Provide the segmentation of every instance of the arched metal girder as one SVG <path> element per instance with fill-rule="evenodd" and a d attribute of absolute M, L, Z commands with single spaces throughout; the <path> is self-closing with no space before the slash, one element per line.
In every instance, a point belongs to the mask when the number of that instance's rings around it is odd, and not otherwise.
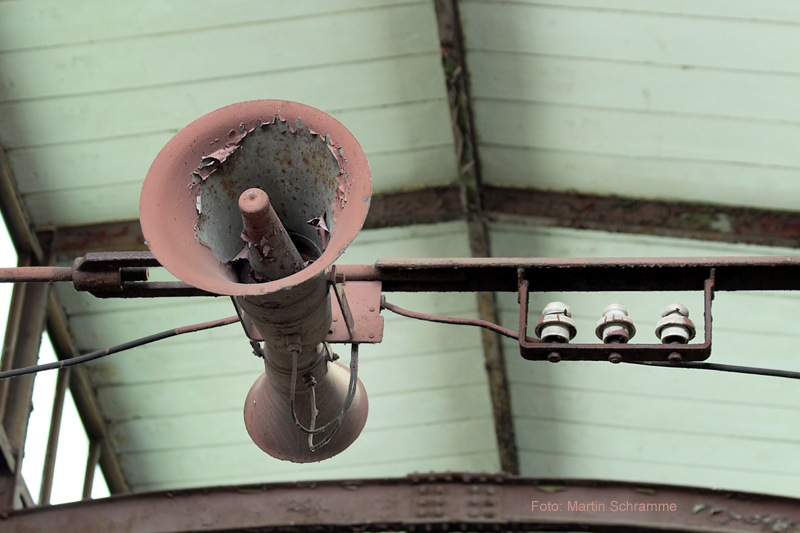
<path fill-rule="evenodd" d="M 773 496 L 668 485 L 607 481 L 537 479 L 488 474 L 425 474 L 401 478 L 284 483 L 205 488 L 133 494 L 92 501 L 14 511 L 0 518 L 0 530 L 6 533 L 57 531 L 61 533 L 124 532 L 200 532 L 287 531 L 300 532 L 325 530 L 348 531 L 481 531 L 519 530 L 568 531 L 625 531 L 724 532 L 800 531 L 800 500 Z"/>

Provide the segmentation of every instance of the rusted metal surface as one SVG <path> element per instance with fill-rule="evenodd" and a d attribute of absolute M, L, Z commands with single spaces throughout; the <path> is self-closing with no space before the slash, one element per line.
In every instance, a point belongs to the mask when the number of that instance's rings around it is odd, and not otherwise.
<path fill-rule="evenodd" d="M 484 186 L 481 192 L 484 212 L 486 220 L 521 224 L 589 229 L 621 233 L 642 234 L 727 242 L 789 247 L 800 247 L 800 214 L 793 212 L 729 206 L 603 196 L 577 193 L 544 191 L 531 189 Z"/>
<path fill-rule="evenodd" d="M 16 368 L 36 364 L 45 322 L 46 306 L 50 285 L 45 283 L 26 283 L 16 285 L 12 294 L 12 300 L 3 349 L 1 368 Z M 3 428 L 16 465 L 14 470 L 8 469 L 0 474 L 0 509 L 9 509 L 23 503 L 20 497 L 25 491 L 20 469 L 31 408 L 34 379 L 33 374 L 4 384 L 0 390 L 0 402 Z M 21 264 L 27 264 L 29 260 L 24 254 L 20 259 Z"/>
<path fill-rule="evenodd" d="M 83 254 L 119 250 L 148 251 L 138 218 L 136 220 L 132 220 L 65 227 L 58 227 L 52 230 L 51 253 L 55 256 L 75 257 Z"/>
<path fill-rule="evenodd" d="M 800 246 L 800 215 L 793 212 L 763 210 L 750 208 L 637 199 L 490 186 L 484 184 L 481 188 L 481 215 L 486 221 L 607 231 L 621 233 L 656 235 L 726 242 L 792 247 Z M 451 186 L 379 194 L 374 197 L 364 227 L 369 229 L 451 221 L 465 218 L 464 193 L 459 186 Z M 58 228 L 54 231 L 52 247 L 53 254 L 73 257 L 89 252 L 121 250 L 146 250 L 138 219 L 128 221 Z"/>
<path fill-rule="evenodd" d="M 51 282 L 72 281 L 73 277 L 73 269 L 70 267 L 58 267 L 44 266 L 42 267 L 30 267 L 0 268 L 0 283 L 40 282 Z"/>
<path fill-rule="evenodd" d="M 710 268 L 716 271 L 715 291 L 772 290 L 800 290 L 800 257 L 785 257 L 615 258 L 502 258 L 412 259 L 387 259 L 376 262 L 372 269 L 359 265 L 348 276 L 349 280 L 368 279 L 381 279 L 384 292 L 404 292 L 427 291 L 439 292 L 483 290 L 487 291 L 516 292 L 518 269 L 524 269 L 532 292 L 627 291 L 647 292 L 654 291 L 703 290 Z M 348 265 L 338 266 L 339 272 L 348 272 Z"/>
<path fill-rule="evenodd" d="M 353 135 L 332 117 L 313 108 L 295 102 L 262 100 L 231 105 L 203 116 L 179 132 L 158 155 L 146 177 L 139 206 L 143 232 L 154 255 L 174 276 L 202 290 L 232 296 L 240 316 L 246 316 L 261 336 L 266 371 L 252 387 L 245 403 L 245 421 L 249 434 L 260 448 L 277 458 L 298 462 L 316 462 L 341 452 L 357 437 L 364 425 L 367 409 L 366 393 L 359 381 L 352 408 L 333 439 L 317 453 L 311 450 L 311 441 L 295 421 L 288 401 L 294 401 L 301 424 L 307 427 L 316 402 L 322 427 L 333 416 L 349 392 L 349 372 L 333 362 L 321 347 L 332 322 L 328 269 L 362 228 L 370 202 L 371 184 L 366 157 Z M 266 253 L 249 254 L 252 269 L 263 270 L 267 281 L 244 277 L 236 264 L 246 245 L 251 248 L 263 245 Z M 270 198 L 250 210 L 246 196 L 250 193 Z M 297 265 L 297 252 L 289 253 L 296 245 L 306 264 Z M 274 243 L 269 240 L 276 234 L 285 236 Z M 300 390 L 288 400 L 286 391 Z"/>
<path fill-rule="evenodd" d="M 90 440 L 82 492 L 82 499 L 85 500 L 90 499 L 93 490 L 95 471 L 98 465 L 102 448 L 100 441 L 94 440 Z"/>
<path fill-rule="evenodd" d="M 90 438 L 101 438 L 102 448 L 101 467 L 111 493 L 119 493 L 127 491 L 127 486 L 118 463 L 118 457 L 105 436 L 107 434 L 104 420 L 96 404 L 96 396 L 83 368 L 76 368 L 71 372 L 70 387 L 78 412 Z M 22 203 L 4 153 L 0 153 L 0 209 L 18 253 L 22 255 L 30 252 L 37 259 L 32 263 L 45 264 L 47 259 L 41 242 L 53 242 L 48 237 L 48 232 L 37 234 L 32 230 L 32 226 Z M 47 303 L 47 328 L 59 358 L 70 357 L 77 354 L 69 334 L 64 311 L 54 291 L 50 291 Z M 32 506 L 33 501 L 24 482 L 16 482 L 13 489 L 20 493 L 20 500 Z M 5 392 L 0 397 L 0 404 L 4 403 Z M 6 506 L 0 504 L 0 509 Z M 5 412 L 5 407 L 0 411 Z"/>
<path fill-rule="evenodd" d="M 58 448 L 64 402 L 68 387 L 71 368 L 65 368 L 58 371 L 48 437 L 39 495 L 38 501 L 38 505 L 49 505 L 56 463 L 56 456 Z"/>
<path fill-rule="evenodd" d="M 216 157 L 213 148 L 228 139 L 230 131 L 251 130 L 271 120 L 308 129 L 323 147 L 327 146 L 338 162 L 338 174 L 332 182 L 326 179 L 318 182 L 315 175 L 301 176 L 291 170 L 298 164 L 292 153 L 253 153 L 232 151 L 203 182 L 224 178 L 225 167 L 236 163 L 238 157 L 243 154 L 254 159 L 250 169 L 253 181 L 234 191 L 233 205 L 246 188 L 263 185 L 288 232 L 307 235 L 310 240 L 318 239 L 317 229 L 306 223 L 326 210 L 326 225 L 331 230 L 330 242 L 320 257 L 295 276 L 310 277 L 322 272 L 339 256 L 363 225 L 370 202 L 370 182 L 368 165 L 360 145 L 344 126 L 328 115 L 313 108 L 292 102 L 262 100 L 235 104 L 205 115 L 182 130 L 166 145 L 152 165 L 143 187 L 140 208 L 143 232 L 154 254 L 164 266 L 180 279 L 198 288 L 216 293 L 244 296 L 270 293 L 295 285 L 298 280 L 292 276 L 262 284 L 238 284 L 229 269 L 212 250 L 196 240 L 195 227 L 201 215 L 197 209 L 199 197 L 202 212 L 203 194 L 191 170 Z M 312 188 L 328 189 L 334 184 L 334 201 L 327 206 L 309 204 L 306 212 L 304 199 Z M 288 199 L 280 201 L 273 188 L 279 188 Z M 246 150 L 248 139 L 245 135 L 240 150 Z M 237 232 L 233 237 L 243 246 Z M 264 164 L 260 170 L 255 163 Z M 265 167 L 277 172 L 266 172 Z"/>
<path fill-rule="evenodd" d="M 241 237 L 244 242 L 250 267 L 254 270 L 253 281 L 268 281 L 282 278 L 300 271 L 303 267 L 303 259 L 272 206 L 267 193 L 257 188 L 250 188 L 241 194 L 238 202 L 243 224 Z"/>
<path fill-rule="evenodd" d="M 638 531 L 725 533 L 795 531 L 800 527 L 800 502 L 794 499 L 747 493 L 657 484 L 604 481 L 518 478 L 502 475 L 452 473 L 408 476 L 404 478 L 266 484 L 208 488 L 137 494 L 57 506 L 14 511 L 0 518 L 0 526 L 4 532 L 58 531 L 62 533 L 124 531 L 131 533 L 283 531 L 299 532 L 327 530 L 348 531 Z"/>
<path fill-rule="evenodd" d="M 337 265 L 337 272 L 350 281 L 381 281 L 383 292 L 463 292 L 484 291 L 517 292 L 517 272 L 521 268 L 527 273 L 531 291 L 566 292 L 591 291 L 659 291 L 702 290 L 710 268 L 716 269 L 715 291 L 737 291 L 800 290 L 800 257 L 759 257 L 641 258 L 489 258 L 383 259 L 372 265 Z M 180 282 L 124 282 L 120 297 L 196 296 L 220 295 Z M 115 254 L 103 254 L 115 268 L 127 264 Z M 151 254 L 143 253 L 151 267 L 158 264 Z M 95 268 L 101 269 L 99 260 Z M 146 259 L 137 259 L 134 264 Z"/>
<path fill-rule="evenodd" d="M 99 463 L 111 495 L 125 493 L 128 489 L 117 455 L 108 437 L 109 432 L 104 418 L 99 407 L 97 397 L 85 369 L 79 365 L 71 368 L 70 379 L 70 390 L 78 412 L 87 435 L 92 442 L 98 442 L 100 450 Z M 66 315 L 54 291 L 51 291 L 47 309 L 47 330 L 57 358 L 60 360 L 73 358 L 79 355 L 69 331 Z"/>
<path fill-rule="evenodd" d="M 448 186 L 387 193 L 383 193 L 373 197 L 364 228 L 373 229 L 421 224 L 430 224 L 464 219 L 465 215 L 464 204 L 465 200 L 463 191 L 460 186 Z"/>
<path fill-rule="evenodd" d="M 17 183 L 12 171 L 4 148 L 0 145 L 0 208 L 5 224 L 15 248 L 19 254 L 30 254 L 37 260 L 33 263 L 43 263 L 45 258 L 44 250 L 32 230 L 31 221 L 23 204 Z"/>
<path fill-rule="evenodd" d="M 463 193 L 464 212 L 468 223 L 468 234 L 471 252 L 474 257 L 489 257 L 491 253 L 487 223 L 483 214 L 481 192 L 483 186 L 476 128 L 471 105 L 469 72 L 466 57 L 466 49 L 458 2 L 454 0 L 436 0 L 435 4 L 442 55 L 442 62 L 451 113 L 451 121 L 460 172 L 459 177 Z M 503 471 L 514 474 L 519 472 L 509 389 L 501 341 L 497 333 L 484 329 L 481 335 L 501 467 Z M 494 293 L 479 291 L 476 296 L 479 319 L 495 324 L 499 319 Z"/>
<path fill-rule="evenodd" d="M 353 327 L 352 336 L 347 330 L 345 318 L 337 298 L 332 300 L 332 322 L 326 341 L 333 343 L 345 342 L 368 343 L 380 343 L 383 338 L 383 318 L 380 314 L 381 288 L 380 282 L 346 282 L 341 284 L 343 294 L 346 298 L 352 315 Z"/>
<path fill-rule="evenodd" d="M 373 196 L 364 226 L 365 229 L 372 229 L 443 222 L 464 219 L 463 193 L 460 187 L 455 186 L 435 187 L 410 191 L 389 192 Z M 118 250 L 147 251 L 139 219 L 126 221 L 57 228 L 53 229 L 52 252 L 56 256 L 71 258 L 89 253 L 112 252 Z"/>

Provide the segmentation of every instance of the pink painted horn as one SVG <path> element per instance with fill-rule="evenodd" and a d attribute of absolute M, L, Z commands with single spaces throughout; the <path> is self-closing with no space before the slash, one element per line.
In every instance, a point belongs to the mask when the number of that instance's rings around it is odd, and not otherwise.
<path fill-rule="evenodd" d="M 273 457 L 294 462 L 315 462 L 331 457 L 346 449 L 363 430 L 368 409 L 366 393 L 360 379 L 351 384 L 349 370 L 332 359 L 325 340 L 331 325 L 330 267 L 360 231 L 369 207 L 372 184 L 365 153 L 350 132 L 331 116 L 308 106 L 288 101 L 260 100 L 231 105 L 203 116 L 176 134 L 159 153 L 146 176 L 140 200 L 140 218 L 145 240 L 158 261 L 180 280 L 207 291 L 232 297 L 244 322 L 253 329 L 251 338 L 263 339 L 266 372 L 252 386 L 244 408 L 246 428 L 256 444 Z M 337 418 L 346 402 L 350 408 L 326 433 L 318 430 Z M 316 434 L 309 440 L 308 430 L 316 426 Z"/>

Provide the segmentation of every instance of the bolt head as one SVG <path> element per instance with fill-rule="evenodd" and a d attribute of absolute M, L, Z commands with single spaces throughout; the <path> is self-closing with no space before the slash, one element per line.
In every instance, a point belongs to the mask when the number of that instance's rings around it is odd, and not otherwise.
<path fill-rule="evenodd" d="M 557 363 L 561 361 L 561 357 L 559 353 L 557 352 L 551 352 L 547 357 L 548 361 L 552 363 Z"/>
<path fill-rule="evenodd" d="M 673 352 L 669 354 L 667 359 L 670 363 L 674 364 L 678 364 L 684 361 L 681 354 L 677 352 Z"/>
<path fill-rule="evenodd" d="M 621 354 L 614 352 L 609 355 L 609 361 L 614 364 L 618 364 L 622 362 L 623 358 Z"/>

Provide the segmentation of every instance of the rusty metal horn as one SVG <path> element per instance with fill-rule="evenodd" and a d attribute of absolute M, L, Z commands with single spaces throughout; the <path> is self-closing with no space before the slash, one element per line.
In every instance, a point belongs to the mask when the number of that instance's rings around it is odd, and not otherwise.
<path fill-rule="evenodd" d="M 205 291 L 232 296 L 239 312 L 252 324 L 263 341 L 266 371 L 252 387 L 244 409 L 248 432 L 259 447 L 277 458 L 297 462 L 319 461 L 340 452 L 352 443 L 363 428 L 367 413 L 366 393 L 360 381 L 351 389 L 348 369 L 333 362 L 323 342 L 332 323 L 328 269 L 360 231 L 369 208 L 371 189 L 370 174 L 365 154 L 352 134 L 331 116 L 308 106 L 288 101 L 260 100 L 230 105 L 199 118 L 174 136 L 157 156 L 148 173 L 141 193 L 140 218 L 145 239 L 159 262 L 180 279 Z M 351 407 L 325 448 L 310 450 L 305 433 L 293 418 L 307 421 L 316 408 L 309 403 L 314 396 L 319 407 L 318 422 L 321 427 L 347 398 Z"/>

